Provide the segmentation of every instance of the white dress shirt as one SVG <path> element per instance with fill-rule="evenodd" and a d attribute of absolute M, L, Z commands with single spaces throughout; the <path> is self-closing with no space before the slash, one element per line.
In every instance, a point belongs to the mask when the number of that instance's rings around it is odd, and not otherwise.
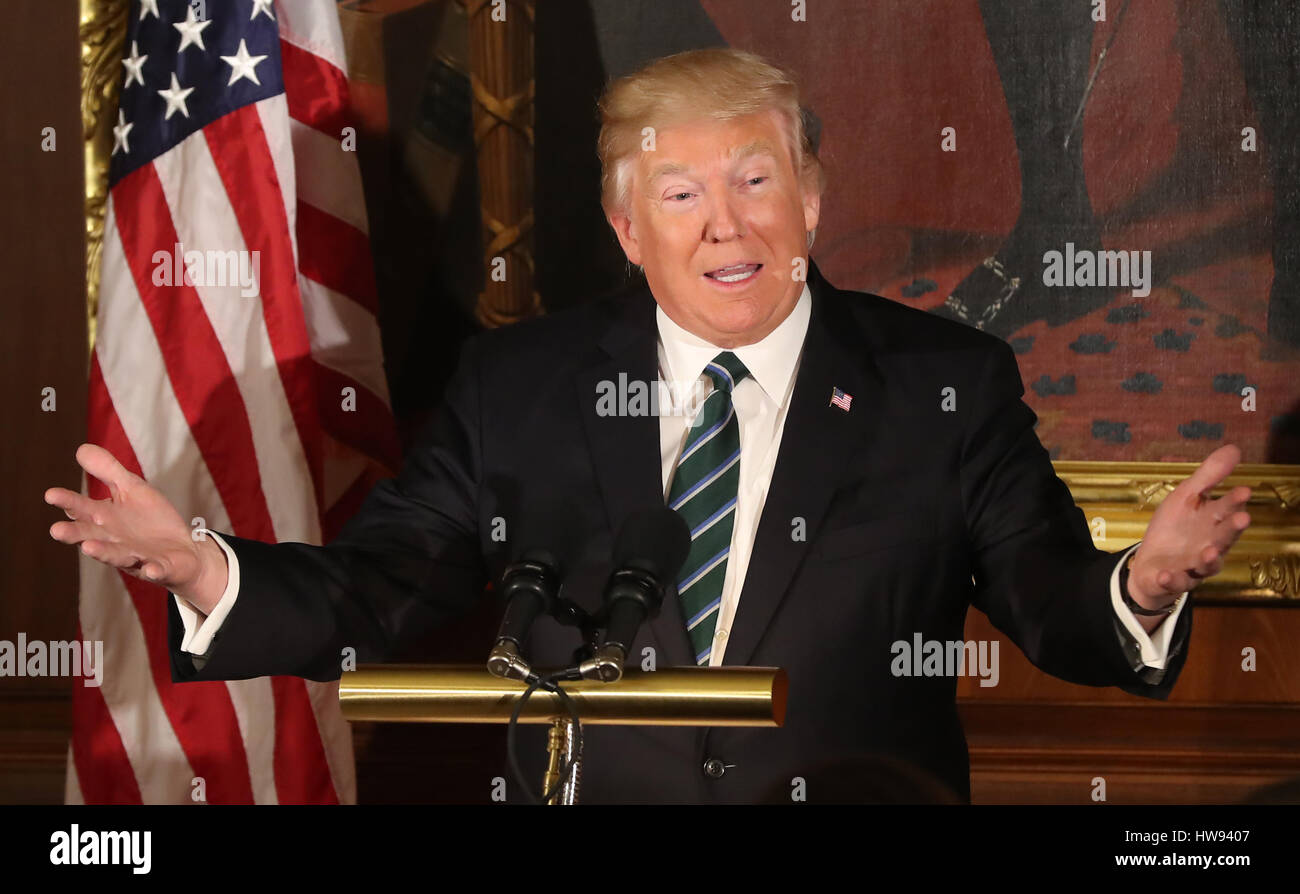
<path fill-rule="evenodd" d="M 811 313 L 811 294 L 806 284 L 791 314 L 762 341 L 732 350 L 751 374 L 735 385 L 732 398 L 740 435 L 740 476 L 730 548 L 709 666 L 721 666 L 734 620 L 760 518 L 775 465 Z M 661 472 L 666 501 L 676 463 L 694 416 L 712 387 L 712 380 L 704 374 L 705 365 L 724 350 L 685 330 L 658 308 L 656 312 L 659 338 Z M 182 598 L 174 595 L 184 627 L 182 650 L 204 656 L 239 593 L 239 564 L 234 553 L 218 534 L 205 530 L 223 550 L 229 566 L 227 589 L 210 615 L 205 616 Z M 1143 665 L 1164 670 L 1170 641 L 1185 598 L 1156 631 L 1154 642 L 1122 601 L 1118 582 L 1120 569 L 1137 544 L 1132 545 L 1115 568 L 1109 585 L 1115 613 L 1139 645 Z"/>

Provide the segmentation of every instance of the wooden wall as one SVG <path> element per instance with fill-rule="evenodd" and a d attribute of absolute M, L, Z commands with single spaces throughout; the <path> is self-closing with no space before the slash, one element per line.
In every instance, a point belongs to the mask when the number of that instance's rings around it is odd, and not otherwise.
<path fill-rule="evenodd" d="M 1094 688 L 1070 684 L 1040 672 L 976 610 L 968 614 L 967 639 L 1000 639 L 1001 679 L 996 687 L 981 688 L 972 677 L 960 680 L 959 703 L 971 753 L 973 803 L 1091 803 L 1094 777 L 1105 778 L 1107 803 L 1235 803 L 1265 785 L 1300 776 L 1300 607 L 1196 606 L 1188 661 L 1168 701 L 1143 699 L 1113 688 Z M 1257 670 L 1242 670 L 1245 648 L 1254 649 Z"/>
<path fill-rule="evenodd" d="M 47 537 L 48 526 L 63 516 L 44 504 L 41 494 L 51 484 L 79 487 L 79 470 L 72 455 L 84 436 L 87 357 L 85 306 L 78 23 L 76 0 L 7 0 L 0 29 L 0 255 L 3 289 L 0 293 L 0 381 L 5 397 L 0 433 L 0 604 L 0 639 L 14 641 L 24 631 L 29 640 L 70 640 L 76 636 L 77 554 Z M 70 714 L 67 679 L 1 677 L 0 682 L 0 802 L 61 802 Z M 54 127 L 55 152 L 42 151 L 42 128 Z M 43 388 L 55 388 L 54 412 L 42 411 Z"/>

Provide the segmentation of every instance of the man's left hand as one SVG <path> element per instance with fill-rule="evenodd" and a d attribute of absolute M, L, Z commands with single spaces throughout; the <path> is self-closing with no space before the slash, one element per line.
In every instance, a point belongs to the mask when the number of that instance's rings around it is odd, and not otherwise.
<path fill-rule="evenodd" d="M 1144 608 L 1157 609 L 1166 607 L 1184 592 L 1195 588 L 1201 581 L 1220 572 L 1224 556 L 1251 522 L 1250 515 L 1243 510 L 1252 493 L 1249 486 L 1238 486 L 1219 498 L 1211 500 L 1206 495 L 1230 475 L 1241 459 L 1241 450 L 1230 443 L 1212 452 L 1190 477 L 1181 482 L 1157 508 L 1133 559 L 1128 579 L 1129 597 Z"/>

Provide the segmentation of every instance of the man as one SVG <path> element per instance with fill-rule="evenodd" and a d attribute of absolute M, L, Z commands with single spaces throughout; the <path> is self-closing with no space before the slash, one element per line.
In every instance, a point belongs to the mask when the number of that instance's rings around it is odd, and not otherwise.
<path fill-rule="evenodd" d="M 802 127 L 796 86 L 787 74 L 746 53 L 713 49 L 670 56 L 611 86 L 602 100 L 603 203 L 628 260 L 644 269 L 646 285 L 572 311 L 487 333 L 469 342 L 440 412 L 407 457 L 399 478 L 378 485 L 359 514 L 329 547 L 258 543 L 219 533 L 198 542 L 167 500 L 93 445 L 77 451 L 84 470 L 108 483 L 113 497 L 97 503 L 56 487 L 46 497 L 72 519 L 52 526 L 51 536 L 171 590 L 174 680 L 226 679 L 275 674 L 338 679 L 341 651 L 352 646 L 363 660 L 382 657 L 404 632 L 465 608 L 516 549 L 545 544 L 547 522 L 528 519 L 536 507 L 564 506 L 585 547 L 565 582 L 571 594 L 594 605 L 618 527 L 630 513 L 666 502 L 687 520 L 694 539 L 676 590 L 633 647 L 655 650 L 657 665 L 777 665 L 791 679 L 786 726 L 777 730 L 594 727 L 586 730 L 583 801 L 755 802 L 779 783 L 832 760 L 874 754 L 910 761 L 968 800 L 968 764 L 951 675 L 902 675 L 894 643 L 960 640 L 968 604 L 976 604 L 1043 669 L 1066 679 L 1163 699 L 1184 663 L 1192 612 L 1184 593 L 1221 568 L 1222 556 L 1249 523 L 1244 486 L 1212 501 L 1203 498 L 1240 460 L 1236 447 L 1220 448 L 1163 502 L 1139 547 L 1119 557 L 1094 549 L 1085 521 L 1036 438 L 1013 353 L 995 337 L 873 296 L 835 290 L 806 258 L 819 218 L 823 175 Z M 535 664 L 566 664 L 579 643 L 574 629 L 535 624 L 529 654 Z M 668 397 L 654 416 L 629 396 L 637 383 L 660 383 Z"/>

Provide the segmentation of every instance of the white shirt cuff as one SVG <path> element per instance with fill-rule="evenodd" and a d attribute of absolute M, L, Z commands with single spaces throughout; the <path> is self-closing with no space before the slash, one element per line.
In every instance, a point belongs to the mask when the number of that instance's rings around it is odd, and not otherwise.
<path fill-rule="evenodd" d="M 1119 585 L 1120 572 L 1130 555 L 1140 545 L 1141 540 L 1123 553 L 1112 573 L 1110 586 L 1113 606 L 1117 616 L 1139 645 L 1141 661 L 1148 667 L 1166 669 L 1169 645 L 1179 616 L 1187 602 L 1188 596 L 1184 593 L 1175 609 L 1156 630 L 1154 640 L 1141 625 L 1137 617 L 1123 602 Z"/>
<path fill-rule="evenodd" d="M 213 637 L 219 630 L 237 598 L 239 586 L 239 565 L 235 553 L 218 534 L 203 528 L 197 530 L 211 537 L 222 550 L 228 563 L 228 582 L 221 598 L 210 614 L 205 615 L 187 601 L 173 594 L 184 628 L 184 634 L 180 649 L 195 655 L 204 655 L 209 650 Z"/>

